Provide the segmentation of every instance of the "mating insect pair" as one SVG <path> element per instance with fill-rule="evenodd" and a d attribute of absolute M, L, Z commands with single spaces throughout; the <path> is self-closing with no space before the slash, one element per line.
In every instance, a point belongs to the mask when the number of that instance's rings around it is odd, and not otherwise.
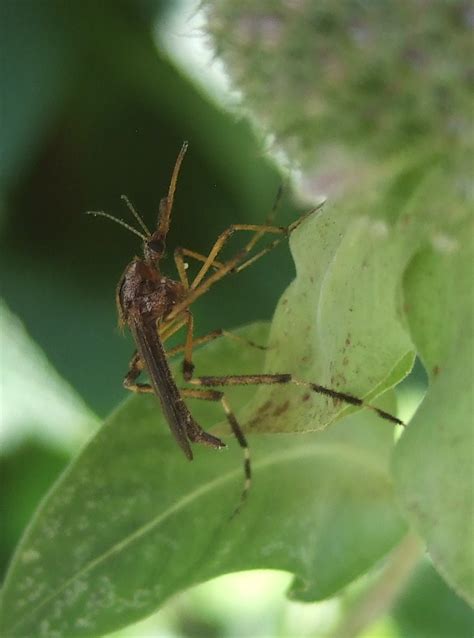
<path fill-rule="evenodd" d="M 152 234 L 138 213 L 126 197 L 122 197 L 140 226 L 141 231 L 102 211 L 88 213 L 106 217 L 124 226 L 143 240 L 143 258 L 135 257 L 125 270 L 117 286 L 116 299 L 120 324 L 130 328 L 137 348 L 124 381 L 124 387 L 131 391 L 155 393 L 160 402 L 163 413 L 178 444 L 188 459 L 193 457 L 190 443 L 200 443 L 216 448 L 226 447 L 220 439 L 203 430 L 190 413 L 184 398 L 220 401 L 232 431 L 244 452 L 245 483 L 241 496 L 241 503 L 246 497 L 251 483 L 251 469 L 249 451 L 246 438 L 223 392 L 214 388 L 238 385 L 250 385 L 293 384 L 351 405 L 362 406 L 375 411 L 379 416 L 397 424 L 403 424 L 400 420 L 384 411 L 365 403 L 355 396 L 300 379 L 291 374 L 269 374 L 193 377 L 192 355 L 194 347 L 222 336 L 243 340 L 223 330 L 216 330 L 202 337 L 194 338 L 191 304 L 225 276 L 242 270 L 271 250 L 294 230 L 308 215 L 302 217 L 288 227 L 271 225 L 237 224 L 231 226 L 220 235 L 207 256 L 185 248 L 177 248 L 173 254 L 180 281 L 176 281 L 161 274 L 159 264 L 164 254 L 178 175 L 187 147 L 185 141 L 176 161 L 167 195 L 160 200 L 157 228 Z M 233 258 L 222 262 L 218 260 L 219 254 L 230 237 L 237 231 L 249 231 L 254 235 Z M 168 357 L 184 351 L 182 369 L 184 380 L 194 387 L 178 388 L 169 367 Z M 165 351 L 163 343 L 183 327 L 187 331 L 184 345 Z M 186 258 L 193 258 L 202 264 L 194 280 L 188 281 Z M 279 236 L 257 253 L 251 254 L 259 240 L 268 233 Z M 142 370 L 148 373 L 150 384 L 136 382 Z M 250 342 L 246 342 L 255 347 L 262 347 Z"/>

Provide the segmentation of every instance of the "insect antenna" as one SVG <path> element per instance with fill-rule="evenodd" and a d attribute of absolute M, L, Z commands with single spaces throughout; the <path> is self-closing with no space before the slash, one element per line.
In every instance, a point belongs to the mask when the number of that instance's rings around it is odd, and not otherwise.
<path fill-rule="evenodd" d="M 145 232 L 148 238 L 151 234 L 148 228 L 142 218 L 129 199 L 126 195 L 122 194 L 121 197 L 122 201 L 124 201 L 126 205 L 135 218 L 138 222 L 141 227 Z"/>
<path fill-rule="evenodd" d="M 103 211 L 86 211 L 85 214 L 95 216 L 93 217 L 101 216 L 109 219 L 119 224 L 127 229 L 131 232 L 138 236 L 144 241 L 146 241 L 148 237 L 133 227 L 123 220 L 115 217 Z"/>

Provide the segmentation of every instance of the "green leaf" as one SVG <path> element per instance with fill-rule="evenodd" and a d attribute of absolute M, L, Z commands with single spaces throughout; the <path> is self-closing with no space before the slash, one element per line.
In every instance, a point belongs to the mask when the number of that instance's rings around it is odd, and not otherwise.
<path fill-rule="evenodd" d="M 418 565 L 405 591 L 397 601 L 392 615 L 400 629 L 400 635 L 412 638 L 447 638 L 472 638 L 474 631 L 474 612 L 466 603 L 455 595 L 434 569 L 429 561 L 425 560 Z"/>
<path fill-rule="evenodd" d="M 289 570 L 297 576 L 291 594 L 305 600 L 329 596 L 365 571 L 397 542 L 404 530 L 394 505 L 391 482 L 387 473 L 388 459 L 393 443 L 393 431 L 371 413 L 362 412 L 346 419 L 327 432 L 302 435 L 250 436 L 254 473 L 254 488 L 239 515 L 229 520 L 242 491 L 242 452 L 231 439 L 227 452 L 196 448 L 196 461 L 188 464 L 168 432 L 154 396 L 138 396 L 126 401 L 106 422 L 46 498 L 19 547 L 4 588 L 1 625 L 6 636 L 59 636 L 100 635 L 150 614 L 173 593 L 223 573 L 259 567 Z M 240 368 L 262 369 L 261 353 L 234 346 L 234 363 Z M 223 341 L 205 349 L 211 367 L 219 365 L 221 355 L 228 346 Z M 206 426 L 216 418 L 215 406 L 202 402 L 195 412 Z M 243 332 L 254 340 L 263 335 L 266 327 L 255 326 Z"/>
<path fill-rule="evenodd" d="M 416 243 L 398 229 L 387 224 L 377 209 L 367 207 L 363 214 L 347 207 L 328 207 L 304 221 L 292 234 L 290 241 L 298 275 L 281 298 L 273 320 L 265 370 L 277 373 L 292 372 L 298 377 L 370 400 L 399 382 L 412 368 L 414 357 L 413 345 L 403 322 L 403 311 L 397 306 L 400 281 Z M 245 413 L 244 421 L 249 431 L 269 432 L 306 431 L 324 428 L 348 407 L 343 404 L 294 387 L 261 387 Z"/>
<path fill-rule="evenodd" d="M 405 282 L 405 295 L 411 331 L 431 380 L 429 392 L 396 450 L 394 470 L 400 496 L 412 522 L 425 539 L 433 562 L 441 574 L 460 596 L 474 604 L 474 538 L 472 466 L 472 452 L 473 448 L 472 421 L 474 406 L 472 386 L 474 354 L 474 298 L 472 268 L 474 257 L 472 219 L 469 215 L 456 234 L 437 235 L 432 246 L 419 254 L 409 268 Z M 452 216 L 455 220 L 461 210 L 458 206 Z"/>
<path fill-rule="evenodd" d="M 250 499 L 238 516 L 229 521 L 242 489 L 242 454 L 233 441 L 227 454 L 198 448 L 194 464 L 187 464 L 165 427 L 155 397 L 133 397 L 114 413 L 53 489 L 36 516 L 19 547 L 5 585 L 2 622 L 7 635 L 96 635 L 127 624 L 152 612 L 173 593 L 207 579 L 231 571 L 261 567 L 283 569 L 296 574 L 290 594 L 305 601 L 328 597 L 369 569 L 400 538 L 404 527 L 393 504 L 391 480 L 387 472 L 394 430 L 368 411 L 351 416 L 329 431 L 295 436 L 294 431 L 319 430 L 340 416 L 345 407 L 327 398 L 290 385 L 262 388 L 256 393 L 247 387 L 231 388 L 227 396 L 246 429 L 293 431 L 292 435 L 250 436 L 255 481 Z M 265 362 L 261 351 L 222 340 L 196 352 L 196 374 L 247 374 L 261 371 L 292 372 L 305 379 L 371 398 L 395 384 L 409 370 L 414 356 L 397 306 L 399 281 L 415 244 L 376 215 L 337 209 L 309 217 L 291 237 L 298 275 L 279 305 L 272 328 Z M 222 428 L 221 406 L 197 401 L 192 413 L 207 429 L 215 424 Z M 258 344 L 267 342 L 268 328 L 259 324 L 242 332 Z"/>
<path fill-rule="evenodd" d="M 2 354 L 3 372 L 1 379 L 2 393 L 2 424 L 0 432 L 0 445 L 3 454 L 22 443 L 29 438 L 42 440 L 41 442 L 63 450 L 75 451 L 80 444 L 84 443 L 99 423 L 97 418 L 88 408 L 78 395 L 56 371 L 40 348 L 31 338 L 18 318 L 0 298 L 0 350 Z M 28 379 L 28 393 L 25 397 L 25 379 Z"/>

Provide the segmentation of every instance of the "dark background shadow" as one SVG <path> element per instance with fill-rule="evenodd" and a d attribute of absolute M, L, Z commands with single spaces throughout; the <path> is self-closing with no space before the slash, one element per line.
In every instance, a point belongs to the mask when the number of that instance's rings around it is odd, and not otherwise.
<path fill-rule="evenodd" d="M 105 210 L 118 217 L 131 218 L 119 197 L 125 192 L 151 226 L 155 222 L 159 199 L 166 192 L 175 159 L 184 138 L 190 143 L 179 181 L 168 248 L 170 255 L 177 244 L 202 252 L 208 251 L 217 235 L 233 222 L 262 222 L 271 207 L 281 178 L 265 158 L 248 123 L 223 111 L 177 70 L 153 39 L 153 31 L 168 11 L 168 2 L 124 0 L 67 2 L 4 2 L 0 19 L 3 57 L 1 67 L 4 120 L 3 151 L 0 167 L 2 204 L 0 261 L 3 299 L 53 365 L 99 417 L 104 417 L 125 395 L 121 382 L 133 349 L 129 336 L 122 337 L 116 328 L 115 287 L 125 265 L 141 250 L 140 239 L 109 221 L 85 216 L 85 210 Z M 276 301 L 292 277 L 293 266 L 285 244 L 254 267 L 222 283 L 195 305 L 197 334 L 219 327 L 231 328 L 254 320 L 271 318 Z M 4 487 L 2 508 L 8 523 L 2 548 L 3 567 L 38 500 L 66 462 L 67 454 L 41 446 L 36 441 L 27 441 L 3 458 Z M 289 223 L 298 213 L 284 201 L 277 216 L 280 224 Z M 167 274 L 174 275 L 174 263 L 169 256 L 165 266 Z M 24 393 L 28 394 L 28 379 L 24 378 Z"/>

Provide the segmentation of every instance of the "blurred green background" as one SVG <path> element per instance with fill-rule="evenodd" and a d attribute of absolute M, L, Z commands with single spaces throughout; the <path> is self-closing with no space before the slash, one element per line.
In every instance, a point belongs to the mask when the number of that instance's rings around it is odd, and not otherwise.
<path fill-rule="evenodd" d="M 127 262 L 142 250 L 138 239 L 115 224 L 85 216 L 84 211 L 102 209 L 121 218 L 130 217 L 119 196 L 125 192 L 152 226 L 161 196 L 166 192 L 175 159 L 184 138 L 191 143 L 179 181 L 169 242 L 169 256 L 178 244 L 206 253 L 218 233 L 233 222 L 262 221 L 272 206 L 281 178 L 265 156 L 247 121 L 225 112 L 198 83 L 175 66 L 163 42 L 175 39 L 175 48 L 192 46 L 196 35 L 187 23 L 196 9 L 188 3 L 116 0 L 82 1 L 4 1 L 1 11 L 2 152 L 0 170 L 2 305 L 2 472 L 0 561 L 3 575 L 17 541 L 42 496 L 87 435 L 126 395 L 121 383 L 134 347 L 129 337 L 118 334 L 114 294 L 116 284 Z M 258 319 L 269 319 L 279 295 L 292 277 L 292 261 L 284 245 L 255 268 L 241 273 L 238 283 L 231 279 L 196 304 L 197 333 L 220 327 L 230 328 Z M 282 224 L 294 219 L 295 209 L 283 201 L 278 214 Z M 188 34 L 169 23 L 183 9 L 181 21 Z M 164 267 L 174 275 L 171 257 Z"/>
<path fill-rule="evenodd" d="M 177 190 L 168 254 L 179 244 L 206 253 L 218 233 L 234 222 L 259 222 L 265 219 L 282 179 L 247 120 L 223 107 L 214 84 L 208 88 L 211 66 L 196 17 L 198 3 L 137 0 L 5 1 L 0 10 L 2 116 L 2 152 L 0 160 L 0 260 L 3 302 L 1 324 L 2 386 L 2 471 L 0 564 L 3 576 L 16 542 L 40 499 L 84 439 L 125 396 L 121 383 L 133 348 L 128 336 L 121 336 L 116 327 L 115 286 L 127 262 L 142 249 L 136 237 L 109 221 L 85 216 L 85 210 L 102 210 L 127 219 L 129 215 L 119 197 L 125 192 L 151 226 L 154 222 L 160 197 L 166 192 L 174 161 L 183 139 L 190 141 Z M 285 574 L 253 573 L 225 577 L 179 596 L 153 619 L 120 636 L 317 636 L 334 622 L 344 605 L 338 601 L 306 606 L 285 601 L 283 593 L 291 578 Z M 282 245 L 253 268 L 225 281 L 195 305 L 197 334 L 220 327 L 230 328 L 259 319 L 270 319 L 277 299 L 292 277 L 293 268 L 288 249 Z M 473 618 L 428 565 L 421 567 L 392 617 L 370 631 L 370 636 L 469 636 Z M 284 225 L 298 216 L 298 208 L 286 192 L 278 212 L 278 222 Z M 443 601 L 440 619 L 432 612 L 435 601 Z M 167 273 L 174 273 L 172 259 L 167 259 Z"/>

